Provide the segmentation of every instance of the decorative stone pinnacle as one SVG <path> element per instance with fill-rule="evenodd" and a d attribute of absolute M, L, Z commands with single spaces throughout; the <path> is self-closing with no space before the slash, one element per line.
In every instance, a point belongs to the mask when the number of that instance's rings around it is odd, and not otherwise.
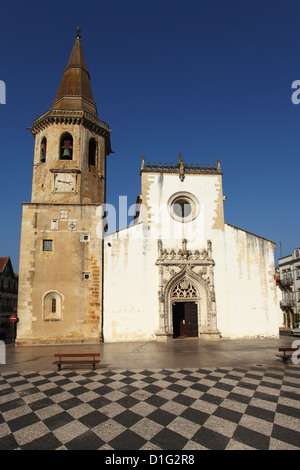
<path fill-rule="evenodd" d="M 179 175 L 180 181 L 182 181 L 183 182 L 185 178 L 185 170 L 183 162 L 183 158 L 181 153 L 179 153 L 179 160 L 180 164 L 179 169 Z"/>

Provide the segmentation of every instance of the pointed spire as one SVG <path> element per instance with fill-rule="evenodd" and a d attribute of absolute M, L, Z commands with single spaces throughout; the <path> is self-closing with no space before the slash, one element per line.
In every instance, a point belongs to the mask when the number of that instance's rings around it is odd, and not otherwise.
<path fill-rule="evenodd" d="M 85 63 L 81 42 L 81 31 L 79 27 L 77 27 L 76 36 L 76 40 L 66 68 L 65 68 L 62 80 L 55 99 L 52 106 L 52 109 L 66 110 L 78 110 L 85 111 L 97 117 L 97 108 L 93 98 L 89 73 Z"/>
<path fill-rule="evenodd" d="M 81 28 L 78 26 L 77 25 L 76 32 L 76 38 L 79 38 L 80 40 L 81 36 Z"/>

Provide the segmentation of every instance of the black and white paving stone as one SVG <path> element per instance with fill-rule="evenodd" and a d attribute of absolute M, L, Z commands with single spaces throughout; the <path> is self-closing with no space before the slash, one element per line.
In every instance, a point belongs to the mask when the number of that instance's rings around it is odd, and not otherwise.
<path fill-rule="evenodd" d="M 4 372 L 0 374 L 0 450 L 46 449 L 51 450 L 67 449 L 98 450 L 171 450 L 175 451 L 218 450 L 300 450 L 300 366 L 292 364 L 269 368 L 254 367 L 247 369 L 232 367 L 189 369 L 139 370 L 97 370 L 93 372 L 81 369 L 73 370 L 34 372 Z"/>

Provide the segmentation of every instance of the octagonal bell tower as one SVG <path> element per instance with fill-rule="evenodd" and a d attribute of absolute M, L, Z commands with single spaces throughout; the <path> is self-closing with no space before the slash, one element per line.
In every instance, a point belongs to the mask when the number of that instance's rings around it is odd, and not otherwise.
<path fill-rule="evenodd" d="M 75 203 L 103 203 L 105 199 L 106 173 L 106 156 L 111 152 L 109 127 L 106 123 L 98 119 L 97 109 L 93 96 L 90 81 L 90 76 L 86 66 L 81 45 L 80 32 L 78 31 L 75 43 L 56 96 L 51 109 L 34 121 L 31 131 L 35 138 L 34 162 L 32 192 L 32 202 L 48 202 L 58 203 L 62 202 Z"/>

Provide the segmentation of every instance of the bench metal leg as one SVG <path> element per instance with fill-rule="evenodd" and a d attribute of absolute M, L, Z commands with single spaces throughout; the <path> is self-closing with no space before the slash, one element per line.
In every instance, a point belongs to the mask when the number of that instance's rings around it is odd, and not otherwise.
<path fill-rule="evenodd" d="M 288 362 L 291 357 L 292 356 L 288 356 L 284 353 L 283 357 L 282 358 L 283 362 L 286 363 Z"/>

